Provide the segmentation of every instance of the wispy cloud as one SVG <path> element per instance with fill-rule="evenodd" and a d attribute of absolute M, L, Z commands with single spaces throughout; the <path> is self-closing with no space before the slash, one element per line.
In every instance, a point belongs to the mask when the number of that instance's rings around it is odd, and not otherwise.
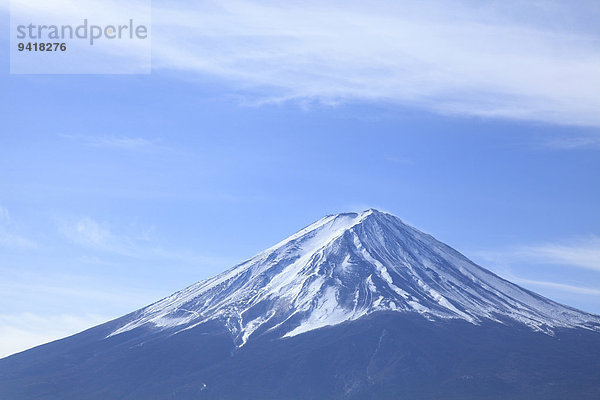
<path fill-rule="evenodd" d="M 485 251 L 474 251 L 473 255 L 489 263 L 504 267 L 517 264 L 525 265 L 528 264 L 552 264 L 600 271 L 600 237 L 593 235 L 566 240 L 560 243 L 554 242 L 527 245 L 515 246 L 501 250 Z"/>
<path fill-rule="evenodd" d="M 61 234 L 75 244 L 80 245 L 86 248 L 102 252 L 137 258 L 148 254 L 147 248 L 148 244 L 147 232 L 139 232 L 135 235 L 122 233 L 116 234 L 112 231 L 109 223 L 98 221 L 89 217 L 83 217 L 73 221 L 60 221 L 58 229 Z"/>
<path fill-rule="evenodd" d="M 8 210 L 5 208 L 0 206 L 0 224 L 7 224 L 10 220 L 10 216 Z"/>
<path fill-rule="evenodd" d="M 103 248 L 111 245 L 112 235 L 106 226 L 106 224 L 102 224 L 90 218 L 85 217 L 70 225 L 64 225 L 62 231 L 68 237 L 78 243 L 94 247 L 99 247 Z"/>
<path fill-rule="evenodd" d="M 150 291 L 140 290 L 133 286 L 122 288 L 116 288 L 103 281 L 99 281 L 98 278 L 82 275 L 55 274 L 38 272 L 34 273 L 25 271 L 0 271 L 2 278 L 0 282 L 0 295 L 8 299 L 22 299 L 22 301 L 34 303 L 41 298 L 47 299 L 46 304 L 52 301 L 59 302 L 77 302 L 95 306 L 102 303 L 105 309 L 109 306 L 128 311 L 146 304 L 156 299 L 158 295 Z"/>
<path fill-rule="evenodd" d="M 475 257 L 480 264 L 490 268 L 503 277 L 510 281 L 521 285 L 565 304 L 573 304 L 573 299 L 577 299 L 581 307 L 592 310 L 598 305 L 590 307 L 591 302 L 596 302 L 600 297 L 600 289 L 594 286 L 600 278 L 595 276 L 595 272 L 587 273 L 587 280 L 581 280 L 583 270 L 576 273 L 572 269 L 586 269 L 590 271 L 600 271 L 600 238 L 594 235 L 559 242 L 514 246 L 499 250 L 474 252 L 470 255 Z"/>
<path fill-rule="evenodd" d="M 0 206 L 0 246 L 15 248 L 32 249 L 37 247 L 37 243 L 34 241 L 14 231 L 14 228 L 12 227 L 10 215 L 8 210 Z"/>
<path fill-rule="evenodd" d="M 600 296 L 600 289 L 585 287 L 553 282 L 527 279 L 519 278 L 511 278 L 511 281 L 521 284 L 528 285 L 545 287 L 562 291 L 578 294 L 596 296 Z"/>
<path fill-rule="evenodd" d="M 20 313 L 18 314 L 0 314 L 0 358 L 5 357 L 9 355 L 20 351 L 77 333 L 100 323 L 108 321 L 111 317 L 96 315 L 45 315 L 30 313 Z"/>
<path fill-rule="evenodd" d="M 88 147 L 107 148 L 146 152 L 158 150 L 162 148 L 160 139 L 149 139 L 138 137 L 116 136 L 104 136 L 82 135 L 77 135 L 61 134 L 60 137 L 67 139 L 77 141 Z"/>
<path fill-rule="evenodd" d="M 287 101 L 335 104 L 359 101 L 385 102 L 446 114 L 541 121 L 550 123 L 600 126 L 600 73 L 600 52 L 597 29 L 593 28 L 600 15 L 600 8 L 595 1 L 573 2 L 564 1 L 526 2 L 519 1 L 477 2 L 466 0 L 430 1 L 426 3 L 373 1 L 365 2 L 335 0 L 294 2 L 210 1 L 201 2 L 153 1 L 153 67 L 157 70 L 189 72 L 178 76 L 189 77 L 195 74 L 216 77 L 228 83 L 235 94 L 258 103 Z M 65 7 L 62 13 L 90 15 L 94 10 L 69 1 L 50 2 L 38 0 L 29 0 L 31 10 L 46 12 L 52 7 Z M 108 0 L 94 3 L 100 15 L 122 14 L 122 2 Z"/>
<path fill-rule="evenodd" d="M 571 137 L 565 137 L 557 138 L 550 140 L 546 142 L 546 146 L 550 148 L 561 150 L 570 150 L 586 148 L 589 149 L 600 149 L 600 136 L 573 136 Z"/>
<path fill-rule="evenodd" d="M 89 217 L 85 217 L 72 221 L 59 221 L 58 230 L 62 235 L 73 243 L 94 251 L 110 255 L 115 255 L 140 259 L 145 259 L 149 258 L 171 260 L 176 262 L 189 264 L 227 266 L 237 260 L 215 256 L 200 254 L 184 249 L 174 249 L 163 246 L 154 236 L 154 226 L 138 227 L 126 230 L 121 227 L 113 228 L 109 222 L 101 222 Z M 101 264 L 107 262 L 96 256 L 86 255 L 82 260 L 83 262 Z"/>
<path fill-rule="evenodd" d="M 0 244 L 1 246 L 17 248 L 30 249 L 36 248 L 37 246 L 36 242 L 19 235 L 12 233 L 7 232 L 0 227 Z"/>
<path fill-rule="evenodd" d="M 588 237 L 570 241 L 566 243 L 549 243 L 537 245 L 523 246 L 516 249 L 513 256 L 517 257 L 527 259 L 540 263 L 557 264 L 561 264 L 600 271 L 600 237 L 592 235 Z"/>
<path fill-rule="evenodd" d="M 451 114 L 537 120 L 556 123 L 600 126 L 600 96 L 594 88 L 600 86 L 598 37 L 568 29 L 551 28 L 533 15 L 546 12 L 542 7 L 524 6 L 519 2 L 474 7 L 472 3 L 461 1 L 429 1 L 426 7 L 407 2 L 330 2 L 276 3 L 228 1 L 203 3 L 204 7 L 187 6 L 184 11 L 160 4 L 153 6 L 160 16 L 155 22 L 155 66 L 217 75 L 249 89 L 255 89 L 258 97 L 278 101 L 316 101 L 332 104 L 362 100 L 392 102 Z M 565 3 L 552 3 L 568 15 L 574 10 Z M 177 40 L 180 46 L 173 46 L 170 40 Z M 168 32 L 170 41 L 160 35 Z"/>
<path fill-rule="evenodd" d="M 36 269 L 32 270 L 10 266 L 0 266 L 0 296 L 3 300 L 3 307 L 0 313 L 0 357 L 37 345 L 75 333 L 116 317 L 120 316 L 153 302 L 167 294 L 159 290 L 146 289 L 132 283 L 119 283 L 113 277 L 82 270 L 74 273 L 61 273 Z"/>

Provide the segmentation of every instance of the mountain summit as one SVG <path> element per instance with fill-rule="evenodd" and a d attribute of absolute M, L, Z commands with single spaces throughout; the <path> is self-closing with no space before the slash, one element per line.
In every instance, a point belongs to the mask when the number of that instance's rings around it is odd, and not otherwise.
<path fill-rule="evenodd" d="M 222 321 L 232 334 L 236 345 L 241 346 L 254 334 L 276 331 L 283 337 L 289 337 L 326 326 L 354 320 L 375 312 L 384 310 L 418 314 L 430 320 L 449 319 L 462 319 L 474 324 L 489 320 L 499 322 L 514 321 L 527 325 L 532 329 L 551 333 L 555 327 L 577 327 L 595 329 L 600 328 L 600 318 L 556 303 L 513 284 L 480 267 L 450 247 L 406 224 L 393 215 L 370 209 L 360 213 L 346 213 L 327 216 L 308 226 L 281 242 L 223 273 L 193 285 L 135 313 L 129 321 L 110 334 L 115 335 L 143 326 L 179 331 L 213 320 Z"/>
<path fill-rule="evenodd" d="M 212 278 L 200 282 L 140 310 L 78 334 L 0 360 L 0 399 L 23 400 L 138 400 L 235 400 L 248 398 L 270 400 L 556 400 L 568 399 L 597 400 L 600 396 L 600 317 L 564 306 L 511 283 L 480 267 L 453 249 L 391 215 L 371 209 L 360 213 L 347 213 L 327 216 L 244 262 Z"/>

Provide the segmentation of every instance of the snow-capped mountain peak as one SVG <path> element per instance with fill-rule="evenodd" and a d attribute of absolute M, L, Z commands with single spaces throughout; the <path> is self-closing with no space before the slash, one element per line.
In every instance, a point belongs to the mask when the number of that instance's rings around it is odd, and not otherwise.
<path fill-rule="evenodd" d="M 527 325 L 533 329 L 550 332 L 557 327 L 577 327 L 595 329 L 600 328 L 600 318 L 559 304 L 515 285 L 478 266 L 456 251 L 389 214 L 370 209 L 360 213 L 346 213 L 326 216 L 250 259 L 212 278 L 202 281 L 128 316 L 126 322 L 110 335 L 116 335 L 142 326 L 180 331 L 214 320 L 221 321 L 229 330 L 238 346 L 244 345 L 251 335 L 275 331 L 283 337 L 293 336 L 318 328 L 354 320 L 378 311 L 390 311 L 419 314 L 431 320 L 462 319 L 474 324 L 489 320 L 505 323 L 513 321 Z"/>

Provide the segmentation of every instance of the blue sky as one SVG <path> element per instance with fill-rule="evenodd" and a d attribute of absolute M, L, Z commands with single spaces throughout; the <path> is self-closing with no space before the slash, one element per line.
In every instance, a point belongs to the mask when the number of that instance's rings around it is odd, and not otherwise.
<path fill-rule="evenodd" d="M 153 70 L 151 75 L 8 75 L 8 12 L 2 12 L 0 74 L 0 331 L 0 357 L 127 313 L 239 262 L 327 214 L 373 207 L 392 213 L 445 242 L 500 275 L 555 300 L 600 314 L 600 112 L 600 52 L 598 28 L 591 23 L 600 11 L 593 2 L 493 3 L 487 8 L 468 2 L 431 2 L 426 12 L 401 1 L 392 6 L 376 2 L 367 11 L 358 3 L 314 2 L 295 4 L 241 2 L 153 3 Z"/>

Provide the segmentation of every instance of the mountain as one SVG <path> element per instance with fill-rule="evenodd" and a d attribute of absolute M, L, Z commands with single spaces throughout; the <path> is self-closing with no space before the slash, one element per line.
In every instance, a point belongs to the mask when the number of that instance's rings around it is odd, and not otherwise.
<path fill-rule="evenodd" d="M 370 209 L 361 213 L 348 213 L 327 216 L 246 261 L 214 277 L 198 283 L 131 314 L 73 336 L 0 360 L 0 399 L 249 399 L 525 399 L 600 398 L 600 317 L 559 304 L 509 282 L 479 266 L 455 250 L 389 214 Z"/>
<path fill-rule="evenodd" d="M 368 210 L 359 214 L 342 214 L 327 216 L 245 262 L 213 278 L 195 284 L 134 314 L 129 321 L 110 335 L 115 335 L 143 326 L 178 332 L 215 319 L 223 321 L 232 335 L 237 346 L 241 346 L 254 334 L 276 329 L 286 338 L 315 329 L 358 319 L 372 313 L 385 310 L 418 314 L 430 320 L 462 319 L 474 324 L 487 320 L 499 322 L 513 320 L 537 330 L 549 332 L 558 327 L 577 327 L 595 329 L 600 328 L 600 318 L 558 304 L 515 285 L 478 266 L 448 246 L 405 224 L 397 217 L 374 210 Z"/>

